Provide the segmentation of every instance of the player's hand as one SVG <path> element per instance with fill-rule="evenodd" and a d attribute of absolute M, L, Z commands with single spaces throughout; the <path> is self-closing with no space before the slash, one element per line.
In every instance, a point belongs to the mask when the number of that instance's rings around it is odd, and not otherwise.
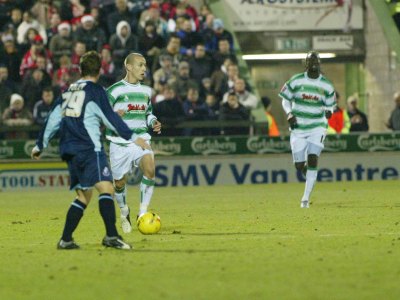
<path fill-rule="evenodd" d="M 291 113 L 290 112 L 287 116 L 287 120 L 291 129 L 293 129 L 297 127 L 297 118 Z"/>
<path fill-rule="evenodd" d="M 328 110 L 327 111 L 326 109 L 325 114 L 326 119 L 330 119 L 332 116 L 332 112 Z"/>
<path fill-rule="evenodd" d="M 125 113 L 126 112 L 122 109 L 120 109 L 115 112 L 121 117 L 123 117 L 123 116 Z"/>
<path fill-rule="evenodd" d="M 141 139 L 140 137 L 136 139 L 134 143 L 139 146 L 144 150 L 147 149 L 147 150 L 151 150 L 151 148 L 149 144 L 142 138 Z"/>
<path fill-rule="evenodd" d="M 161 129 L 162 125 L 157 119 L 153 124 L 153 131 L 159 134 L 161 134 Z"/>
<path fill-rule="evenodd" d="M 40 159 L 41 151 L 37 145 L 32 149 L 31 154 L 31 158 L 34 159 L 38 160 Z"/>

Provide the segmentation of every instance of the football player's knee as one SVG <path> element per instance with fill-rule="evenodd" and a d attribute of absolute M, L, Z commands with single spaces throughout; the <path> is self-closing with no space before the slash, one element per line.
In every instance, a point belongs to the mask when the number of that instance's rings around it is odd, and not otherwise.
<path fill-rule="evenodd" d="M 114 184 L 116 189 L 120 189 L 124 188 L 125 184 L 125 180 L 123 179 L 119 180 L 114 180 Z"/>
<path fill-rule="evenodd" d="M 148 167 L 150 168 L 145 168 L 144 173 L 143 171 L 144 176 L 148 177 L 146 178 L 151 178 L 151 179 L 155 177 L 155 172 L 154 168 Z"/>
<path fill-rule="evenodd" d="M 318 161 L 318 156 L 315 154 L 312 154 L 308 155 L 308 166 L 315 168 L 317 167 Z"/>

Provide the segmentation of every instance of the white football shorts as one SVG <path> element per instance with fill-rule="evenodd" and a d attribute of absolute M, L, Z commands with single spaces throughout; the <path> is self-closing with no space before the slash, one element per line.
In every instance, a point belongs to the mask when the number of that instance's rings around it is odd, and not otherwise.
<path fill-rule="evenodd" d="M 290 142 L 292 151 L 293 159 L 294 162 L 302 162 L 307 161 L 308 154 L 315 154 L 319 157 L 324 147 L 324 142 L 326 135 L 326 129 L 322 128 L 317 128 L 313 130 L 306 132 L 291 132 L 290 138 Z"/>
<path fill-rule="evenodd" d="M 112 175 L 114 179 L 118 180 L 122 179 L 124 175 L 132 171 L 133 167 L 138 167 L 143 156 L 147 154 L 154 155 L 153 151 L 146 149 L 144 150 L 139 146 L 134 143 L 130 143 L 122 146 L 114 143 L 110 143 L 110 162 Z M 149 141 L 146 142 L 150 145 Z"/>

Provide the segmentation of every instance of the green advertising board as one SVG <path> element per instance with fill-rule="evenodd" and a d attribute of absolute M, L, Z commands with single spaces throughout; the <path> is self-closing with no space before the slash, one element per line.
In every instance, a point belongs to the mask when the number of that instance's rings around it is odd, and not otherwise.
<path fill-rule="evenodd" d="M 162 156 L 181 156 L 212 155 L 231 155 L 281 153 L 286 153 L 290 152 L 289 136 L 278 138 L 270 138 L 263 136 L 252 136 L 250 137 L 185 137 L 157 138 L 152 141 L 152 147 L 157 155 Z M 334 135 L 327 135 L 325 142 L 325 152 L 364 152 L 387 151 L 400 151 L 400 133 L 378 134 L 366 134 Z M 35 140 L 11 140 L 0 142 L 0 160 L 21 159 L 29 159 L 31 150 L 35 144 Z M 53 141 L 43 153 L 42 158 L 59 158 L 59 153 L 57 141 Z"/>

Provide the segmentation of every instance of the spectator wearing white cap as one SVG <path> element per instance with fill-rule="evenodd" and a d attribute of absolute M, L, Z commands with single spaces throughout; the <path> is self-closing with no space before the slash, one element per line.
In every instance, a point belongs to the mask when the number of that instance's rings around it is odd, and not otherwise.
<path fill-rule="evenodd" d="M 53 55 L 55 64 L 58 66 L 59 64 L 59 60 L 63 55 L 70 56 L 72 55 L 73 41 L 71 34 L 71 25 L 67 22 L 62 22 L 57 26 L 58 33 L 51 39 L 50 43 L 49 48 Z"/>
<path fill-rule="evenodd" d="M 91 15 L 84 15 L 81 19 L 81 26 L 77 28 L 75 32 L 73 37 L 74 41 L 80 41 L 86 44 L 86 50 L 89 51 L 94 50 L 100 52 L 102 48 L 106 41 L 104 31 L 96 26 L 94 17 Z"/>
<path fill-rule="evenodd" d="M 3 112 L 2 119 L 3 123 L 7 126 L 13 127 L 16 126 L 30 126 L 33 122 L 33 118 L 31 113 L 28 109 L 24 108 L 24 100 L 22 96 L 18 94 L 12 94 L 10 98 L 10 106 Z M 16 138 L 27 138 L 28 136 L 27 132 L 17 131 L 18 132 L 8 131 L 6 134 L 5 138 L 9 139 Z"/>
<path fill-rule="evenodd" d="M 138 43 L 137 39 L 131 32 L 131 27 L 128 22 L 123 20 L 119 22 L 116 28 L 116 32 L 110 38 L 109 43 L 111 47 L 113 59 L 115 64 L 118 69 L 122 69 L 124 60 L 129 53 L 134 52 L 138 52 Z"/>

